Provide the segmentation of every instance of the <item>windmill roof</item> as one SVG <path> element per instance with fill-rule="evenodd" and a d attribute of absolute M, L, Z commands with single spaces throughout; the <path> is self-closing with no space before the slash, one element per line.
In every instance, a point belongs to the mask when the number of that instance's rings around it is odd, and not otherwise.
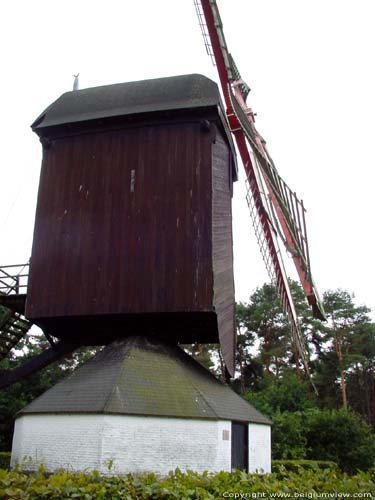
<path fill-rule="evenodd" d="M 214 81 L 200 74 L 190 74 L 107 85 L 67 92 L 63 94 L 54 102 L 43 111 L 31 126 L 36 133 L 41 136 L 57 128 L 68 127 L 70 131 L 76 126 L 101 123 L 110 119 L 127 118 L 155 115 L 159 113 L 215 108 L 219 115 L 222 127 L 233 152 L 232 159 L 233 180 L 237 180 L 237 168 L 235 150 L 229 129 L 227 125 L 218 86 Z"/>
<path fill-rule="evenodd" d="M 180 348 L 157 340 L 143 337 L 130 337 L 123 340 L 113 342 L 69 376 L 50 389 L 20 412 L 20 414 L 53 413 L 90 413 L 140 415 L 240 421 L 264 424 L 271 424 L 270 420 L 261 414 L 251 405 L 216 378 Z"/>
<path fill-rule="evenodd" d="M 192 74 L 185 75 L 121 83 L 84 89 L 65 93 L 47 108 L 34 122 L 31 126 L 35 131 L 49 127 L 112 117 L 126 116 L 152 112 L 222 106 L 217 84 L 203 75 Z"/>

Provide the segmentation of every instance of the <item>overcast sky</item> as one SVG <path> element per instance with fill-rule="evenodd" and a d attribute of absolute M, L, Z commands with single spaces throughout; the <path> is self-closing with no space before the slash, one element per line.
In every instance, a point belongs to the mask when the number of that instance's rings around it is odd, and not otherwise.
<path fill-rule="evenodd" d="M 374 278 L 374 157 L 373 140 L 375 111 L 374 26 L 375 2 L 370 0 L 218 0 L 228 46 L 243 77 L 252 88 L 247 104 L 257 113 L 257 127 L 265 139 L 281 176 L 305 203 L 313 275 L 320 291 L 341 287 L 355 293 L 357 301 L 375 309 Z M 14 1 L 1 3 L 1 121 L 0 264 L 25 262 L 30 255 L 34 216 L 41 157 L 41 146 L 36 135 L 31 132 L 30 124 L 46 107 L 63 93 L 72 89 L 72 73 L 80 72 L 80 88 L 180 74 L 201 73 L 217 81 L 216 71 L 206 53 L 192 0 L 63 0 Z M 236 299 L 246 300 L 254 289 L 268 280 L 252 231 L 244 195 L 242 174 L 235 188 L 233 207 Z"/>

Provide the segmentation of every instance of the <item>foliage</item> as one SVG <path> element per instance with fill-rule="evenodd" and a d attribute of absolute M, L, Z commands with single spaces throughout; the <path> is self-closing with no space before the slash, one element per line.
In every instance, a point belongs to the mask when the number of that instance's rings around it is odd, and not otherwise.
<path fill-rule="evenodd" d="M 285 459 L 287 460 L 272 460 L 272 469 L 273 473 L 282 471 L 283 469 L 288 471 L 299 472 L 303 470 L 311 470 L 316 471 L 319 469 L 324 469 L 337 470 L 338 468 L 336 463 L 332 461 L 314 460 L 291 460 Z"/>
<path fill-rule="evenodd" d="M 367 470 L 375 465 L 375 437 L 372 433 L 370 427 L 354 412 L 342 410 L 326 410 L 314 409 L 301 412 L 278 412 L 273 417 L 272 439 L 273 445 L 272 453 L 274 459 L 304 459 L 330 461 L 337 463 L 341 470 L 352 473 L 358 470 Z"/>
<path fill-rule="evenodd" d="M 366 470 L 375 465 L 375 437 L 371 430 L 370 426 L 359 416 L 352 411 L 338 410 L 327 410 L 314 410 L 307 413 L 306 425 L 307 452 L 305 457 L 310 459 L 331 460 L 337 462 L 341 469 L 351 473 L 357 470 Z"/>
<path fill-rule="evenodd" d="M 324 293 L 324 305 L 328 319 L 328 324 L 321 340 L 322 348 L 316 381 L 323 394 L 327 395 L 331 387 L 339 389 L 340 397 L 339 404 L 346 408 L 351 404 L 348 399 L 347 384 L 348 374 L 356 367 L 357 373 L 361 371 L 366 367 L 373 366 L 375 355 L 375 326 L 371 321 L 369 315 L 370 310 L 366 306 L 354 304 L 353 296 L 343 289 L 331 290 Z"/>
<path fill-rule="evenodd" d="M 240 303 L 237 308 L 238 347 L 243 356 L 237 358 L 237 377 L 232 384 L 233 388 L 242 394 L 261 411 L 271 416 L 277 412 L 304 411 L 309 408 L 348 409 L 352 408 L 358 413 L 375 429 L 375 324 L 369 315 L 370 311 L 365 305 L 355 305 L 353 295 L 343 289 L 331 290 L 324 293 L 324 306 L 329 320 L 325 324 L 314 319 L 304 296 L 301 286 L 292 281 L 290 285 L 303 336 L 307 341 L 310 353 L 310 370 L 313 381 L 318 390 L 319 396 L 315 397 L 310 384 L 306 381 L 302 368 L 296 360 L 296 353 L 290 338 L 289 326 L 282 315 L 281 308 L 276 298 L 275 289 L 270 285 L 266 284 L 256 290 L 251 296 L 248 304 Z M 294 372 L 294 380 L 290 375 Z"/>
<path fill-rule="evenodd" d="M 250 498 L 257 493 L 271 494 L 318 493 L 375 493 L 374 477 L 369 473 L 360 473 L 354 476 L 349 476 L 330 469 L 318 469 L 290 471 L 280 465 L 276 473 L 263 475 L 252 474 L 236 471 L 232 474 L 224 472 L 213 474 L 206 473 L 200 474 L 192 472 L 183 473 L 177 470 L 166 477 L 160 477 L 152 473 L 139 475 L 127 475 L 119 477 L 100 477 L 97 473 L 87 474 L 81 473 L 73 474 L 63 471 L 47 476 L 41 471 L 31 475 L 14 472 L 0 471 L 0 498 L 24 499 L 33 500 L 46 498 L 50 500 L 73 499 L 91 500 L 98 499 L 105 500 L 136 499 L 141 500 L 154 498 L 168 500 L 177 499 L 194 500 L 192 499 L 213 500 L 224 496 L 233 498 L 234 494 L 246 494 Z"/>
<path fill-rule="evenodd" d="M 266 284 L 262 288 L 257 288 L 250 298 L 249 304 L 239 304 L 237 308 L 237 320 L 238 342 L 246 347 L 252 346 L 256 337 L 260 345 L 260 351 L 259 356 L 267 374 L 270 374 L 274 367 L 277 377 L 285 362 L 289 345 L 288 324 L 283 312 L 274 287 Z"/>
<path fill-rule="evenodd" d="M 258 392 L 248 392 L 244 397 L 260 411 L 271 417 L 276 413 L 287 411 L 291 412 L 296 411 L 302 411 L 316 406 L 315 396 L 311 392 L 309 381 L 299 379 L 292 371 L 286 369 L 281 380 L 271 376 L 265 377 L 261 380 Z"/>
<path fill-rule="evenodd" d="M 204 367 L 211 372 L 218 378 L 224 379 L 224 367 L 221 352 L 218 344 L 201 344 L 196 343 L 192 344 L 181 344 L 180 347 L 182 347 L 185 352 L 191 356 Z"/>
<path fill-rule="evenodd" d="M 306 428 L 304 424 L 304 414 L 301 412 L 283 412 L 285 413 L 278 412 L 273 416 L 272 437 L 272 457 L 275 459 L 306 459 L 307 449 Z M 317 457 L 313 457 L 313 459 L 321 459 L 318 455 Z"/>
<path fill-rule="evenodd" d="M 9 469 L 10 463 L 11 454 L 8 452 L 0 452 L 0 469 Z"/>

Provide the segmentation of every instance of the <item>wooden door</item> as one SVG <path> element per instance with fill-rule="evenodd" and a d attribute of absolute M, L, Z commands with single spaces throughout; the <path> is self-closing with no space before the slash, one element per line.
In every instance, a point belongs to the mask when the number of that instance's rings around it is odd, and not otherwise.
<path fill-rule="evenodd" d="M 232 422 L 231 454 L 231 468 L 236 469 L 248 471 L 248 424 L 241 423 L 237 422 Z"/>

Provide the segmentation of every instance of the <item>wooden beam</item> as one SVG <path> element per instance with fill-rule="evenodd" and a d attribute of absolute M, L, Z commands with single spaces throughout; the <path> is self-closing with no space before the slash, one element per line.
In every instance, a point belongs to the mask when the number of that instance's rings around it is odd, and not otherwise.
<path fill-rule="evenodd" d="M 0 390 L 22 379 L 31 375 L 61 358 L 66 356 L 78 348 L 82 346 L 82 343 L 76 343 L 64 341 L 61 341 L 52 348 L 47 349 L 22 365 L 12 370 L 0 370 Z"/>

